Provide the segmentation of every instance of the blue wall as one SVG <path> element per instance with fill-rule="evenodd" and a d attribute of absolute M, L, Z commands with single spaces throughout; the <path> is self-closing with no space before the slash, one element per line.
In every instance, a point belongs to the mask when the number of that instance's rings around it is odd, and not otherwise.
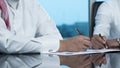
<path fill-rule="evenodd" d="M 78 35 L 75 31 L 75 28 L 79 28 L 79 29 L 83 35 L 88 36 L 89 36 L 89 21 L 88 19 L 89 15 L 88 17 L 89 11 L 87 10 L 89 10 L 88 6 L 89 0 L 37 0 L 40 5 L 45 9 L 56 24 L 60 32 L 64 38 L 67 37 L 72 37 Z"/>

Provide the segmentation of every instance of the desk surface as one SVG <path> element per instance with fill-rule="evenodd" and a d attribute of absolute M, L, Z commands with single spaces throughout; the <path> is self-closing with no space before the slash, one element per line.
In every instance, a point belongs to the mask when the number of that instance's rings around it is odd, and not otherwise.
<path fill-rule="evenodd" d="M 55 55 L 43 54 L 39 54 L 23 55 L 0 55 L 0 68 L 68 68 L 68 67 L 62 67 L 63 65 L 68 66 L 70 67 L 69 68 L 120 68 L 120 53 L 107 53 L 105 54 L 96 54 L 86 55 L 82 55 L 66 56 L 59 56 Z"/>

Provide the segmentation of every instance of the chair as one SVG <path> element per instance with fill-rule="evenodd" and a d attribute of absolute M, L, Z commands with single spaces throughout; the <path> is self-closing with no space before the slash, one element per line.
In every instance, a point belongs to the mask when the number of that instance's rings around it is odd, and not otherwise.
<path fill-rule="evenodd" d="M 98 1 L 100 2 L 94 2 L 92 6 L 92 12 L 91 21 L 89 25 L 90 29 L 89 33 L 90 31 L 90 37 L 94 36 L 93 35 L 94 28 L 95 24 L 95 18 L 98 8 L 100 5 L 101 3 L 102 5 L 103 1 Z"/>

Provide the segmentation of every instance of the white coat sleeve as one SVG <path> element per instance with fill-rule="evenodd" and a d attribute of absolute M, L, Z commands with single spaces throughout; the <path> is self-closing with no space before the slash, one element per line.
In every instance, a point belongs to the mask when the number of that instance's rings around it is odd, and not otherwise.
<path fill-rule="evenodd" d="M 96 25 L 94 29 L 94 34 L 99 34 L 100 33 L 104 36 L 108 37 L 110 35 L 110 31 L 111 27 L 110 28 L 112 20 L 112 15 L 111 6 L 106 2 L 102 4 L 98 9 L 97 14 L 95 18 L 95 25 Z"/>
<path fill-rule="evenodd" d="M 59 40 L 63 38 L 61 36 L 55 25 L 48 15 L 47 16 L 46 12 L 39 7 L 34 0 L 31 1 L 33 1 L 32 4 L 33 8 L 34 6 L 34 10 L 32 11 L 36 11 L 37 15 L 36 15 L 38 19 L 38 26 L 36 26 L 37 30 L 36 31 L 36 37 L 33 38 L 24 36 L 22 35 L 23 36 L 18 36 L 13 34 L 8 30 L 6 29 L 4 21 L 1 18 L 0 21 L 0 51 L 6 53 L 27 53 L 42 52 L 40 53 L 52 52 L 57 51 L 59 48 Z"/>
<path fill-rule="evenodd" d="M 39 47 L 41 46 L 36 43 L 32 44 L 34 43 L 30 40 L 32 39 L 24 36 L 17 36 L 13 34 L 11 34 L 13 33 L 9 31 L 6 27 L 4 22 L 0 17 L 0 52 L 9 53 L 21 53 L 36 52 L 40 52 L 41 47 Z M 28 44 L 32 43 L 31 44 L 31 45 Z"/>
<path fill-rule="evenodd" d="M 62 37 L 57 28 L 55 24 L 44 9 L 39 5 L 35 2 L 33 2 L 34 5 L 36 9 L 35 10 L 38 16 L 38 24 L 37 28 L 38 26 L 37 33 L 37 37 L 34 39 L 32 39 L 36 42 L 40 43 L 41 45 L 41 53 L 55 52 L 56 51 L 59 49 L 59 43 L 60 45 L 59 41 L 62 40 Z"/>

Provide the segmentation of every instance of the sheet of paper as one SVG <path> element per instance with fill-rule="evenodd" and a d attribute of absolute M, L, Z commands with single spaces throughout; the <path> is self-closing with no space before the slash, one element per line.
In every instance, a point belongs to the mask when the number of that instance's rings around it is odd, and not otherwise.
<path fill-rule="evenodd" d="M 114 52 L 120 52 L 120 49 L 106 49 L 94 50 L 90 50 L 92 49 L 84 51 L 76 52 L 56 52 L 48 53 L 48 54 L 61 55 L 76 55 L 87 54 L 91 54 L 94 53 L 92 54 L 97 53 L 101 53 Z"/>

